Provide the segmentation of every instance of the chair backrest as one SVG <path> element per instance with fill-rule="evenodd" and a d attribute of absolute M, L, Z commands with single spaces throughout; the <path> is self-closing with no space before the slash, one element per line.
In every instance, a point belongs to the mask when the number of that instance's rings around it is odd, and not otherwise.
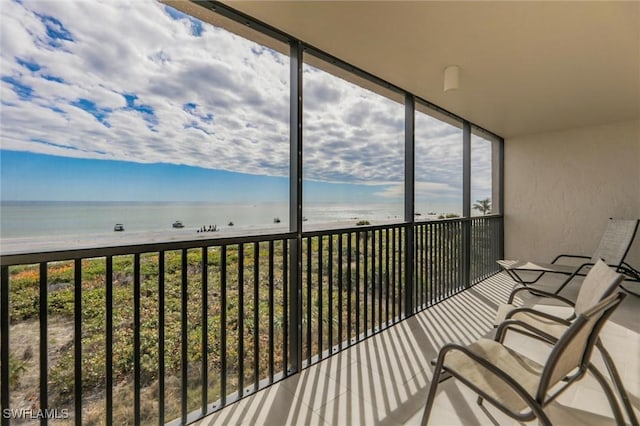
<path fill-rule="evenodd" d="M 627 295 L 621 292 L 616 292 L 581 314 L 568 328 L 559 339 L 552 350 L 543 369 L 537 395 L 538 401 L 544 401 L 549 389 L 578 367 L 583 373 L 589 362 L 593 348 L 597 340 L 600 331 L 609 317 Z"/>
<path fill-rule="evenodd" d="M 623 279 L 623 275 L 619 274 L 609 267 L 602 260 L 598 260 L 585 278 L 580 288 L 575 304 L 575 314 L 579 315 L 595 305 L 603 299 L 613 293 Z"/>
<path fill-rule="evenodd" d="M 639 219 L 628 220 L 614 219 L 609 219 L 599 244 L 590 261 L 594 263 L 598 260 L 602 259 L 609 265 L 616 266 L 620 266 L 623 262 L 630 248 L 636 234 L 638 227 Z"/>

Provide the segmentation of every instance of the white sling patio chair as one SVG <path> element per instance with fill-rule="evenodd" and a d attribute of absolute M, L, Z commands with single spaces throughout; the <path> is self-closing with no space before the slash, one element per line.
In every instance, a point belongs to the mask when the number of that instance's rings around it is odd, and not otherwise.
<path fill-rule="evenodd" d="M 537 305 L 517 307 L 513 304 L 515 296 L 522 291 L 530 291 L 525 287 L 520 287 L 513 290 L 508 299 L 508 303 L 499 305 L 495 322 L 496 326 L 506 320 L 515 320 L 523 322 L 556 338 L 560 337 L 571 324 L 571 320 L 591 308 L 618 289 L 623 277 L 600 260 L 590 270 L 580 288 L 575 303 L 561 296 L 552 293 L 536 290 L 535 294 L 543 299 L 537 301 Z M 619 374 L 611 356 L 606 350 L 599 338 L 595 344 L 601 355 L 616 390 L 621 399 L 631 425 L 638 426 L 638 422 L 632 406 Z M 540 305 L 544 298 L 549 298 L 562 302 L 565 306 L 549 305 Z"/>
<path fill-rule="evenodd" d="M 514 260 L 497 260 L 498 265 L 517 283 L 527 286 L 535 283 L 547 273 L 568 275 L 568 277 L 554 293 L 558 294 L 575 276 L 584 276 L 590 267 L 601 259 L 618 272 L 625 274 L 626 280 L 640 282 L 640 272 L 624 261 L 638 230 L 639 219 L 629 220 L 609 219 L 607 225 L 597 248 L 591 257 L 582 255 L 560 254 L 550 263 Z M 581 259 L 581 263 L 576 265 L 558 264 L 558 260 L 565 259 Z M 528 281 L 524 280 L 520 272 L 537 272 L 536 278 Z"/>
<path fill-rule="evenodd" d="M 603 388 L 610 404 L 617 424 L 625 423 L 615 398 L 606 380 L 590 363 L 590 357 L 599 333 L 606 321 L 626 295 L 621 292 L 616 292 L 581 314 L 565 330 L 558 339 L 526 323 L 514 319 L 503 322 L 498 328 L 495 340 L 481 339 L 466 347 L 455 344 L 447 344 L 439 352 L 421 424 L 426 425 L 430 416 L 442 373 L 448 373 L 478 394 L 478 405 L 485 400 L 516 420 L 523 421 L 536 419 L 544 426 L 553 424 L 543 409 L 572 384 L 584 377 L 589 370 Z M 524 328 L 528 336 L 554 346 L 546 362 L 543 366 L 502 344 L 507 331 L 522 332 Z"/>

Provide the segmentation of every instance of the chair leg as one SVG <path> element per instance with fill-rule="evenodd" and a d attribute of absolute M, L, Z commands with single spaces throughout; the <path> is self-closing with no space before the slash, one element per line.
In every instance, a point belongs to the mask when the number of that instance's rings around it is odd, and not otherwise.
<path fill-rule="evenodd" d="M 567 278 L 554 293 L 556 295 L 558 295 L 571 281 L 577 274 L 577 272 L 575 272 Z"/>
<path fill-rule="evenodd" d="M 436 395 L 437 388 L 439 384 L 440 378 L 442 371 L 442 367 L 443 359 L 439 357 L 433 373 L 432 381 L 430 387 L 421 422 L 421 426 L 426 426 L 428 422 Z"/>
<path fill-rule="evenodd" d="M 596 345 L 602 356 L 605 365 L 608 371 L 615 389 L 620 397 L 628 418 L 632 426 L 639 426 L 638 420 L 636 416 L 628 396 L 613 360 L 608 352 L 604 347 L 600 339 L 597 340 Z"/>
<path fill-rule="evenodd" d="M 625 424 L 622 414 L 615 397 L 611 389 L 603 375 L 592 365 L 594 364 L 589 364 L 588 368 L 589 370 L 600 384 L 603 389 L 604 390 L 615 418 L 616 424 L 621 425 Z"/>
<path fill-rule="evenodd" d="M 532 405 L 530 403 L 530 409 L 531 407 L 532 411 L 538 420 L 538 424 L 545 426 L 553 426 L 553 425 L 549 418 L 545 413 L 541 406 L 536 404 Z"/>

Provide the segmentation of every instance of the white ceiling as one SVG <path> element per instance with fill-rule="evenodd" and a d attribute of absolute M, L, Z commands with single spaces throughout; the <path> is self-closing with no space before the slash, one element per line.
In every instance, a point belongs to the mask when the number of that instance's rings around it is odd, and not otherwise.
<path fill-rule="evenodd" d="M 232 1 L 225 3 L 333 55 L 426 99 L 506 138 L 522 135 L 590 126 L 640 118 L 640 2 L 493 2 L 265 1 Z M 443 93 L 443 69 L 450 64 L 460 65 L 460 89 L 455 92 Z"/>

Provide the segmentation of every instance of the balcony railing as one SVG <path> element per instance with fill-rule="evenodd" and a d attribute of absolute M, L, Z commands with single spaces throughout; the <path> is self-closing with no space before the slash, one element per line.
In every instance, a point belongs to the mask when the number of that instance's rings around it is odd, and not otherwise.
<path fill-rule="evenodd" d="M 0 307 L 1 337 L 0 341 L 2 424 L 8 424 L 11 418 L 37 413 L 66 417 L 77 424 L 95 422 L 148 424 L 187 423 L 210 413 L 376 333 L 409 316 L 463 290 L 497 271 L 495 261 L 501 256 L 502 216 L 492 216 L 285 234 L 2 256 Z"/>

